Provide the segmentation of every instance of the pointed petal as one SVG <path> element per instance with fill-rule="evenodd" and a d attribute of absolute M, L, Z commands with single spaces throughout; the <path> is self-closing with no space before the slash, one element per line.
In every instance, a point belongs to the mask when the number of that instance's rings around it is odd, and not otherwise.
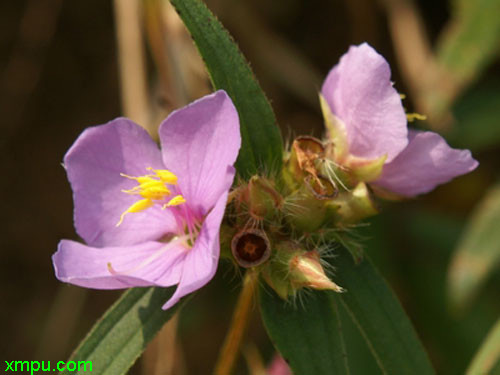
<path fill-rule="evenodd" d="M 408 197 L 428 192 L 436 187 L 458 176 L 472 171 L 478 166 L 478 162 L 473 159 L 469 150 L 460 150 L 450 148 L 444 139 L 438 133 L 410 131 L 408 147 L 390 163 L 385 165 L 381 177 L 374 184 L 395 193 Z"/>
<path fill-rule="evenodd" d="M 133 287 L 156 286 L 166 287 L 178 283 L 181 275 L 182 265 L 187 249 L 176 243 L 172 244 L 157 242 L 146 242 L 135 246 L 96 248 L 87 246 L 74 241 L 62 240 L 59 244 L 58 249 L 52 258 L 57 278 L 61 281 L 84 287 L 98 289 L 117 289 Z"/>
<path fill-rule="evenodd" d="M 241 141 L 238 114 L 231 100 L 224 91 L 219 91 L 204 97 L 179 110 L 173 112 L 162 124 L 159 130 L 163 155 L 163 160 L 167 168 L 174 172 L 179 177 L 178 182 L 181 192 L 192 211 L 201 216 L 205 215 L 215 204 L 222 193 L 230 188 L 234 177 L 233 165 L 238 154 Z"/>
<path fill-rule="evenodd" d="M 407 123 L 405 113 L 399 95 L 393 87 L 390 78 L 391 72 L 387 61 L 370 46 L 365 43 L 358 46 L 351 46 L 348 52 L 341 58 L 339 63 L 330 71 L 323 85 L 321 92 L 330 107 L 333 114 L 340 118 L 345 126 L 350 153 L 356 156 L 368 159 L 375 159 L 387 154 L 387 163 L 392 160 L 407 146 Z"/>
<path fill-rule="evenodd" d="M 225 192 L 219 199 L 212 211 L 208 215 L 203 224 L 198 238 L 193 248 L 187 255 L 184 260 L 182 274 L 180 281 L 174 294 L 171 298 L 163 307 L 165 311 L 174 305 L 184 296 L 200 288 L 209 282 L 213 277 L 216 271 L 218 263 L 220 250 L 219 234 L 220 226 L 224 213 L 228 194 Z"/>
<path fill-rule="evenodd" d="M 173 215 L 167 210 L 162 210 L 158 207 L 153 207 L 141 212 L 127 215 L 120 227 L 116 227 L 122 213 L 140 198 L 136 195 L 131 195 L 121 192 L 122 189 L 130 189 L 137 185 L 134 181 L 121 177 L 120 173 L 136 176 L 148 174 L 147 167 L 163 169 L 161 154 L 157 146 L 144 129 L 126 118 L 118 118 L 104 125 L 88 128 L 80 135 L 64 157 L 64 164 L 72 188 L 75 208 L 74 214 L 75 226 L 79 235 L 91 246 L 111 246 L 130 245 L 150 240 L 155 240 L 172 231 L 176 226 Z"/>

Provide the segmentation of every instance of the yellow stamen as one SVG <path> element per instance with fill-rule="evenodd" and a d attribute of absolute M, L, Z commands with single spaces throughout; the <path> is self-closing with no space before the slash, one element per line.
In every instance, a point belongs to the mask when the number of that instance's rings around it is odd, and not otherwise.
<path fill-rule="evenodd" d="M 158 181 L 154 179 L 153 180 L 154 175 L 148 175 L 136 177 L 124 174 L 125 173 L 120 173 L 120 176 L 133 180 L 135 180 L 140 184 L 141 184 L 153 181 Z"/>
<path fill-rule="evenodd" d="M 154 169 L 150 167 L 146 169 L 149 170 L 153 171 L 160 180 L 165 183 L 174 185 L 177 184 L 177 176 L 173 173 L 167 170 L 163 169 Z"/>
<path fill-rule="evenodd" d="M 120 226 L 126 214 L 131 213 L 139 212 L 144 210 L 152 206 L 155 203 L 150 199 L 143 199 L 136 202 L 129 207 L 126 211 L 122 213 L 119 221 L 116 225 L 116 227 Z"/>
<path fill-rule="evenodd" d="M 153 180 L 154 181 L 150 181 L 140 184 L 140 185 L 128 190 L 122 190 L 122 192 L 130 194 L 140 194 L 141 191 L 147 190 L 158 189 L 162 189 L 170 193 L 170 192 L 161 181 Z"/>
<path fill-rule="evenodd" d="M 146 169 L 155 173 L 136 177 L 120 173 L 121 176 L 138 182 L 138 186 L 125 190 L 120 190 L 124 193 L 132 195 L 140 195 L 143 199 L 138 201 L 133 204 L 124 212 L 122 214 L 119 221 L 116 225 L 117 227 L 121 225 L 126 214 L 138 212 L 148 209 L 156 203 L 163 203 L 154 201 L 165 201 L 166 198 L 172 194 L 171 190 L 166 186 L 167 184 L 174 185 L 177 183 L 177 176 L 171 172 L 165 169 L 155 169 L 148 167 Z M 182 195 L 177 195 L 162 206 L 163 209 L 167 207 L 180 205 L 186 202 Z"/>
<path fill-rule="evenodd" d="M 186 201 L 182 195 L 177 195 L 174 197 L 167 203 L 162 206 L 162 209 L 165 209 L 166 207 L 177 206 L 186 202 Z"/>
<path fill-rule="evenodd" d="M 406 114 L 407 120 L 410 122 L 414 122 L 412 121 L 418 120 L 425 121 L 427 118 L 427 116 L 417 113 L 408 113 Z"/>

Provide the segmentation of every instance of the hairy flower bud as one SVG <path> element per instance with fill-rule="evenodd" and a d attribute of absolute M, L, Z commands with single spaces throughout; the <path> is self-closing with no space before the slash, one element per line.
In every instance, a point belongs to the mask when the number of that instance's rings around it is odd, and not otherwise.
<path fill-rule="evenodd" d="M 270 242 L 265 232 L 258 229 L 246 229 L 237 233 L 233 238 L 231 242 L 231 250 L 234 258 L 239 265 L 246 268 L 254 267 L 263 263 L 269 259 L 271 252 Z"/>
<path fill-rule="evenodd" d="M 332 290 L 336 292 L 342 292 L 345 290 L 333 282 L 327 277 L 321 264 L 319 254 L 313 250 L 314 251 L 303 252 L 292 257 L 289 262 L 289 277 L 292 288 L 296 290 L 303 287 L 307 287 L 320 290 Z"/>
<path fill-rule="evenodd" d="M 247 207 L 249 215 L 253 218 L 258 220 L 265 219 L 272 219 L 282 207 L 283 203 L 283 198 L 276 190 L 272 181 L 267 178 L 257 176 L 253 176 L 245 187 L 240 195 L 240 199 Z"/>
<path fill-rule="evenodd" d="M 267 263 L 262 273 L 265 280 L 281 298 L 286 299 L 290 296 L 295 295 L 298 290 L 302 288 L 311 288 L 321 290 L 332 290 L 336 292 L 342 292 L 345 290 L 330 280 L 326 274 L 321 263 L 319 254 L 316 250 L 310 251 L 306 251 L 300 248 L 300 244 L 290 241 L 286 241 L 277 245 L 276 250 L 276 254 L 271 261 Z"/>

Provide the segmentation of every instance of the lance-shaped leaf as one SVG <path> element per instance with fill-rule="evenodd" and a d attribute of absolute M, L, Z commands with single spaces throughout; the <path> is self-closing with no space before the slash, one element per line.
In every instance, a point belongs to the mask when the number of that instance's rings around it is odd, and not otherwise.
<path fill-rule="evenodd" d="M 483 343 L 474 357 L 465 375 L 478 375 L 491 374 L 491 375 L 500 373 L 500 318 L 491 330 Z"/>
<path fill-rule="evenodd" d="M 500 184 L 490 189 L 473 214 L 460 240 L 450 265 L 448 277 L 448 292 L 452 305 L 459 309 L 465 307 L 491 273 L 500 262 L 500 232 L 497 227 L 500 220 Z"/>
<path fill-rule="evenodd" d="M 343 361 L 344 347 L 338 309 L 333 301 L 340 301 L 362 336 L 373 355 L 382 373 L 390 375 L 432 375 L 434 371 L 425 351 L 418 338 L 408 318 L 394 294 L 367 257 L 357 266 L 346 249 L 341 249 L 340 254 L 331 261 L 337 270 L 333 280 L 348 290 L 344 293 L 334 295 L 329 292 L 314 291 L 303 298 L 303 305 L 286 304 L 272 293 L 267 290 L 261 291 L 261 307 L 263 319 L 268 333 L 282 355 L 289 360 L 292 368 L 298 374 L 342 374 L 347 372 L 346 363 L 356 359 L 356 353 L 347 353 L 347 359 Z"/>
<path fill-rule="evenodd" d="M 121 297 L 104 315 L 96 324 L 68 361 L 83 361 L 87 363 L 87 372 L 90 364 L 92 374 L 107 375 L 115 375 L 126 374 L 128 370 L 161 328 L 187 300 L 185 299 L 167 311 L 162 310 L 162 305 L 170 298 L 175 288 L 135 288 L 127 290 Z M 74 371 L 64 370 L 60 374 L 74 374 Z"/>
<path fill-rule="evenodd" d="M 355 265 L 352 258 L 346 250 L 340 248 L 340 254 L 331 261 L 337 270 L 333 280 L 348 291 L 340 295 L 340 299 L 365 340 L 376 360 L 383 374 L 406 375 L 420 375 L 435 374 L 428 357 L 399 301 L 367 256 L 359 265 Z"/>
<path fill-rule="evenodd" d="M 500 41 L 500 2 L 496 0 L 486 0 L 466 1 L 457 2 L 450 22 L 441 36 L 437 48 L 437 62 L 446 70 L 453 85 L 461 89 L 471 83 L 489 63 L 493 61 L 498 52 L 498 45 Z"/>
<path fill-rule="evenodd" d="M 335 374 L 336 375 L 349 374 L 348 359 L 345 348 L 341 322 L 337 306 L 332 294 L 327 292 L 316 292 L 304 298 L 302 305 L 298 300 L 296 304 L 290 301 L 286 302 L 279 297 L 269 288 L 262 287 L 260 291 L 260 304 L 264 323 L 267 331 L 280 353 L 296 374 L 307 375 Z"/>
<path fill-rule="evenodd" d="M 282 158 L 282 143 L 280 134 L 273 111 L 266 97 L 256 80 L 248 64 L 232 38 L 201 0 L 170 0 L 191 34 L 208 70 L 213 86 L 217 89 L 224 89 L 231 98 L 238 111 L 240 117 L 242 144 L 236 166 L 239 173 L 244 177 L 249 177 L 259 171 L 279 171 Z"/>

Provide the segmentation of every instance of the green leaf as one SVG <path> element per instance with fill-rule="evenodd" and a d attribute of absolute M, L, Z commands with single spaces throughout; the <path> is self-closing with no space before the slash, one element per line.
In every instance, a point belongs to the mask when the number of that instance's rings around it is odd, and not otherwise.
<path fill-rule="evenodd" d="M 104 315 L 96 324 L 68 361 L 90 361 L 93 374 L 100 374 L 117 375 L 126 373 L 156 334 L 181 306 L 186 300 L 181 301 L 168 311 L 161 310 L 162 305 L 170 298 L 175 288 L 135 288 L 127 291 L 121 297 Z M 72 371 L 65 370 L 59 374 L 76 374 Z"/>
<path fill-rule="evenodd" d="M 500 184 L 490 189 L 473 213 L 454 253 L 448 273 L 448 292 L 452 305 L 458 309 L 465 308 L 487 278 L 500 262 L 500 232 L 497 227 L 500 220 Z"/>
<path fill-rule="evenodd" d="M 269 288 L 262 287 L 260 291 L 260 303 L 263 320 L 268 333 L 277 348 L 296 374 L 307 375 L 335 374 L 336 375 L 349 374 L 347 359 L 341 323 L 338 308 L 332 294 L 328 292 L 315 292 L 304 297 L 303 301 L 297 301 L 296 305 L 290 301 L 286 302 L 279 297 Z"/>
<path fill-rule="evenodd" d="M 465 375 L 479 375 L 492 374 L 500 368 L 500 318 L 490 332 L 474 357 Z"/>
<path fill-rule="evenodd" d="M 192 36 L 209 72 L 213 86 L 217 89 L 224 89 L 232 99 L 239 113 L 241 126 L 242 144 L 236 167 L 240 175 L 247 178 L 258 172 L 280 171 L 282 159 L 282 143 L 280 134 L 273 111 L 266 97 L 256 80 L 248 64 L 232 38 L 201 0 L 170 0 Z"/>
<path fill-rule="evenodd" d="M 497 55 L 499 50 L 500 34 L 500 1 L 496 0 L 463 0 L 457 3 L 451 21 L 438 44 L 437 53 L 438 62 L 449 74 L 449 78 L 459 87 L 463 87 L 472 82 Z"/>
<path fill-rule="evenodd" d="M 293 306 L 290 302 L 286 304 L 272 292 L 266 289 L 261 291 L 260 300 L 263 319 L 269 335 L 282 355 L 289 360 L 291 368 L 298 374 L 341 374 L 348 373 L 348 363 L 357 359 L 356 353 L 345 353 L 344 339 L 342 335 L 342 322 L 339 318 L 338 307 L 344 308 L 358 329 L 358 334 L 361 334 L 375 359 L 382 373 L 390 375 L 432 375 L 434 371 L 425 351 L 404 311 L 395 296 L 369 259 L 365 258 L 359 265 L 355 265 L 352 258 L 347 250 L 341 248 L 341 253 L 331 261 L 337 270 L 333 280 L 348 291 L 342 294 L 314 291 L 304 296 L 299 306 Z"/>
<path fill-rule="evenodd" d="M 347 251 L 342 248 L 340 254 L 331 261 L 337 270 L 333 280 L 348 291 L 341 294 L 340 299 L 363 336 L 376 360 L 383 374 L 406 375 L 419 375 L 434 374 L 434 371 L 426 353 L 415 332 L 407 316 L 396 297 L 387 284 L 368 258 L 364 259 L 359 265 L 355 265 L 352 258 Z"/>

